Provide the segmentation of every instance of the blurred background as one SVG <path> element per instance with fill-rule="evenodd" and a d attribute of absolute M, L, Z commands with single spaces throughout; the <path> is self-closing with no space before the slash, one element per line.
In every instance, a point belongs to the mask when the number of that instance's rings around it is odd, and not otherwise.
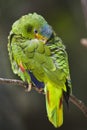
<path fill-rule="evenodd" d="M 69 60 L 71 76 L 73 88 L 73 94 L 80 99 L 87 105 L 87 59 L 86 61 L 87 53 L 87 48 L 83 47 L 80 42 L 81 38 L 87 37 L 87 29 L 85 25 L 85 21 L 83 13 L 82 6 L 80 0 L 26 0 L 0 0 L 0 77 L 5 78 L 13 78 L 17 79 L 19 78 L 15 75 L 14 75 L 11 69 L 7 48 L 7 38 L 11 29 L 11 27 L 14 21 L 15 21 L 23 15 L 32 12 L 36 12 L 42 15 L 54 29 L 58 35 L 58 36 L 62 38 L 63 41 L 66 46 L 69 57 Z M 43 130 L 55 130 L 55 129 L 48 120 L 47 117 L 45 105 L 45 100 L 44 95 L 42 95 L 33 90 L 29 93 L 25 92 L 24 88 L 18 86 L 6 85 L 0 85 L 0 130 L 34 130 L 38 130 L 42 129 Z M 87 130 L 87 120 L 81 111 L 75 106 L 71 103 L 69 109 L 67 109 L 67 107 L 65 103 L 64 104 L 64 122 L 63 126 L 59 128 L 59 130 L 63 130 L 67 129 L 68 130 Z"/>

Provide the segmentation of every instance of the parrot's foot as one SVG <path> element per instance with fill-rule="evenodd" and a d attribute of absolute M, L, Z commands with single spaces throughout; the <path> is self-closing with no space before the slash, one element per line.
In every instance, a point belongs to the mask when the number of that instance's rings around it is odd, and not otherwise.
<path fill-rule="evenodd" d="M 26 85 L 26 90 L 24 91 L 29 92 L 30 92 L 32 88 L 32 83 L 30 83 Z"/>
<path fill-rule="evenodd" d="M 42 88 L 35 88 L 36 91 L 38 91 L 38 93 L 42 94 L 43 93 L 44 95 L 44 89 Z"/>

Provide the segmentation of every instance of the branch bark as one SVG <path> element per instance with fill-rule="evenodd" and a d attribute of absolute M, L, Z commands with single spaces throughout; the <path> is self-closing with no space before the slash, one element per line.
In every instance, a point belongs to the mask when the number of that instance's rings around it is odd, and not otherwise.
<path fill-rule="evenodd" d="M 85 104 L 75 96 L 72 94 L 70 96 L 70 102 L 72 103 L 80 109 L 87 118 L 87 108 Z M 8 84 L 12 85 L 10 84 L 22 86 L 23 87 L 28 90 L 28 84 L 27 83 L 22 81 L 23 80 L 11 79 L 0 78 L 0 84 Z M 40 92 L 41 91 L 34 86 L 32 86 L 36 91 Z M 43 93 L 42 90 L 41 93 Z"/>
<path fill-rule="evenodd" d="M 86 118 L 87 116 L 87 108 L 85 104 L 75 96 L 73 94 L 71 95 L 70 96 L 70 102 L 71 102 L 81 110 L 85 116 Z"/>

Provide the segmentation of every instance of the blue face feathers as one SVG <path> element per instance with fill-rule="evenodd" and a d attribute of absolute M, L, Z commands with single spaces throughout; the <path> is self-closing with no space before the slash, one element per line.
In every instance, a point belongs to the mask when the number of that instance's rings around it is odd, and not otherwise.
<path fill-rule="evenodd" d="M 46 25 L 42 26 L 41 31 L 40 33 L 42 33 L 40 34 L 48 38 L 49 39 L 52 34 L 52 30 L 51 26 L 48 25 L 48 24 L 44 24 Z"/>

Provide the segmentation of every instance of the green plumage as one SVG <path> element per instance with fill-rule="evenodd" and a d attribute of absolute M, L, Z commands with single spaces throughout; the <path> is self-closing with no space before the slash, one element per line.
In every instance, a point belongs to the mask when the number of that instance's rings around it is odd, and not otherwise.
<path fill-rule="evenodd" d="M 62 43 L 61 39 L 57 36 L 56 35 L 51 26 L 47 23 L 43 17 L 35 13 L 32 14 L 29 14 L 24 16 L 18 20 L 13 24 L 12 29 L 8 38 L 8 49 L 11 63 L 13 72 L 21 77 L 22 80 L 28 82 L 28 84 L 33 83 L 29 74 L 28 71 L 32 72 L 33 74 L 39 82 L 43 82 L 45 85 L 44 90 L 46 94 L 46 102 L 47 114 L 49 119 L 54 126 L 57 127 L 61 126 L 63 122 L 63 97 L 64 97 L 68 104 L 68 101 L 71 87 L 69 70 L 67 53 L 66 53 L 64 44 Z"/>

